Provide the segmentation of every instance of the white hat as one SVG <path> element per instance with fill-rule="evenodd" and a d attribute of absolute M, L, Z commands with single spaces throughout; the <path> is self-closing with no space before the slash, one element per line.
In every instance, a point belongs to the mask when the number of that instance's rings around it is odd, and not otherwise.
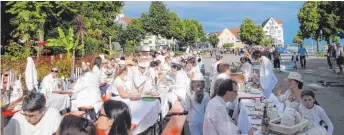
<path fill-rule="evenodd" d="M 103 61 L 105 58 L 104 54 L 100 54 L 99 56 Z"/>
<path fill-rule="evenodd" d="M 193 81 L 204 81 L 204 78 L 202 73 L 198 72 L 196 72 L 193 77 L 193 78 L 190 79 Z"/>
<path fill-rule="evenodd" d="M 143 62 L 140 62 L 138 65 L 138 67 L 146 68 L 147 66 L 147 64 Z"/>
<path fill-rule="evenodd" d="M 147 56 L 141 56 L 140 59 L 147 59 Z"/>
<path fill-rule="evenodd" d="M 125 65 L 127 63 L 123 60 L 120 60 L 118 64 L 121 65 Z"/>
<path fill-rule="evenodd" d="M 304 81 L 301 79 L 301 75 L 299 73 L 295 72 L 290 72 L 287 78 L 285 78 L 285 80 L 290 79 L 296 80 L 302 82 Z"/>

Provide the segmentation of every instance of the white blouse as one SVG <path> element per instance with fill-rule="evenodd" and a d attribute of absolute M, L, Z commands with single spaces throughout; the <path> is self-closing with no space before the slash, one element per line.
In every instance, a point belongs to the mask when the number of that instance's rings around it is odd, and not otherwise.
<path fill-rule="evenodd" d="M 288 107 L 293 109 L 297 111 L 299 111 L 300 101 L 299 102 L 297 101 L 290 101 L 289 98 L 291 94 L 291 90 L 289 88 L 285 93 L 279 96 L 278 97 L 279 101 L 284 104 L 284 108 L 287 108 Z"/>
<path fill-rule="evenodd" d="M 125 92 L 127 89 L 124 84 L 124 82 L 119 76 L 117 77 L 116 78 L 109 88 L 111 89 L 107 90 L 108 95 L 110 93 L 112 93 L 118 95 L 119 95 L 118 88 L 122 87 Z"/>
<path fill-rule="evenodd" d="M 314 127 L 317 131 L 317 133 L 319 133 L 322 135 L 332 135 L 333 133 L 334 127 L 331 121 L 325 112 L 320 106 L 316 105 L 311 109 L 309 109 L 302 105 L 301 104 L 299 110 L 302 118 L 305 119 L 309 120 L 308 129 L 309 130 L 311 131 L 315 129 L 313 129 Z M 326 130 L 323 126 L 320 125 L 320 124 L 321 119 L 328 127 L 327 133 Z"/>

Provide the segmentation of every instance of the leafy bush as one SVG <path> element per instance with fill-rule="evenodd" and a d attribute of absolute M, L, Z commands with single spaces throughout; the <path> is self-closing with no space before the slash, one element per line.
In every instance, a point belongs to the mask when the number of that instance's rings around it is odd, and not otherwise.
<path fill-rule="evenodd" d="M 234 46 L 234 44 L 232 43 L 226 43 L 222 46 L 225 48 L 230 48 Z"/>
<path fill-rule="evenodd" d="M 71 75 L 71 67 L 72 63 L 71 59 L 63 59 L 59 61 L 54 64 L 54 67 L 57 67 L 59 72 L 58 75 L 60 77 L 64 76 L 65 77 L 70 77 Z"/>
<path fill-rule="evenodd" d="M 8 60 L 12 60 L 12 61 L 16 60 L 20 60 L 25 59 L 29 56 L 31 55 L 31 48 L 29 47 L 23 46 L 15 42 L 10 42 L 10 44 L 8 48 L 8 52 L 3 56 L 2 55 L 2 59 Z"/>
<path fill-rule="evenodd" d="M 88 54 L 96 54 L 102 53 L 105 51 L 101 48 L 105 48 L 104 43 L 102 41 L 95 38 L 89 37 L 88 36 L 85 40 L 85 53 Z"/>

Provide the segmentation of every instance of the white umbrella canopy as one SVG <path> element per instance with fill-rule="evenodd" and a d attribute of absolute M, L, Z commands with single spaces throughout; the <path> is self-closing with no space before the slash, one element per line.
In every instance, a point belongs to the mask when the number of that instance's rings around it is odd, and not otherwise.
<path fill-rule="evenodd" d="M 25 82 L 28 90 L 30 91 L 34 89 L 34 87 L 37 91 L 38 89 L 37 72 L 33 59 L 30 57 L 27 58 L 27 63 L 25 73 Z"/>

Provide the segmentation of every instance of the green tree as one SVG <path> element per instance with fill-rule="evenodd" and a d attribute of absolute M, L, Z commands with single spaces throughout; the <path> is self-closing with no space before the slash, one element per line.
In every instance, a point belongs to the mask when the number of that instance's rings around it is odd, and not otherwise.
<path fill-rule="evenodd" d="M 143 27 L 143 23 L 142 23 L 141 19 L 134 19 L 127 27 L 123 32 L 121 36 L 122 38 L 122 40 L 126 41 L 126 45 L 129 44 L 128 41 L 132 42 L 133 47 L 136 48 L 136 44 L 140 42 L 141 40 L 145 38 L 145 31 Z"/>
<path fill-rule="evenodd" d="M 189 45 L 191 45 L 195 43 L 197 41 L 198 37 L 198 27 L 193 21 L 189 19 L 184 19 L 186 20 L 183 20 L 185 27 L 185 36 L 183 41 Z"/>
<path fill-rule="evenodd" d="M 264 37 L 263 40 L 261 40 L 260 44 L 265 46 L 269 46 L 272 45 L 272 40 L 270 38 L 266 37 Z"/>
<path fill-rule="evenodd" d="M 293 39 L 293 43 L 298 43 L 296 44 L 300 45 L 304 43 L 304 39 L 302 34 L 301 31 L 298 31 L 294 38 Z"/>
<path fill-rule="evenodd" d="M 246 44 L 251 45 L 256 44 L 260 44 L 260 42 L 264 39 L 264 35 L 263 28 L 260 26 L 256 26 L 254 22 L 251 20 L 247 18 L 245 18 L 240 27 L 240 29 L 239 38 Z"/>
<path fill-rule="evenodd" d="M 178 40 L 182 40 L 185 36 L 185 30 L 183 22 L 178 16 L 175 12 L 170 12 L 169 15 L 168 23 L 170 24 L 168 24 L 169 32 L 167 38 L 172 38 L 172 37 Z"/>
<path fill-rule="evenodd" d="M 234 44 L 232 43 L 226 43 L 222 46 L 225 48 L 230 48 L 234 46 Z"/>
<path fill-rule="evenodd" d="M 153 1 L 150 6 L 149 11 L 148 13 L 143 13 L 141 16 L 141 17 L 143 24 L 144 27 L 147 32 L 157 36 L 160 34 L 161 36 L 165 37 L 169 35 L 169 11 L 164 3 L 159 1 Z"/>
<path fill-rule="evenodd" d="M 217 34 L 214 34 L 210 36 L 208 40 L 209 42 L 213 47 L 214 48 L 216 48 L 216 46 L 219 42 L 219 38 L 218 38 Z"/>

